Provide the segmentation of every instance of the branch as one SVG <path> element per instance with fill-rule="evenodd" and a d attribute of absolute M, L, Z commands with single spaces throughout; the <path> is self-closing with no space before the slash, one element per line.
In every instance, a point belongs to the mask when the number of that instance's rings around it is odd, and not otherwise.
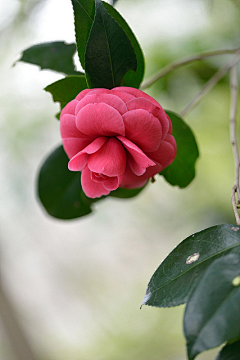
<path fill-rule="evenodd" d="M 237 225 L 240 225 L 240 220 L 238 212 L 238 205 L 240 204 L 240 200 L 239 177 L 239 168 L 240 164 L 236 133 L 236 118 L 237 110 L 238 88 L 238 82 L 237 63 L 231 67 L 230 72 L 230 85 L 231 95 L 230 118 L 230 136 L 233 152 L 235 167 L 235 180 L 231 195 L 233 208 L 236 220 Z M 237 202 L 236 199 L 236 192 L 237 194 Z"/>
<path fill-rule="evenodd" d="M 11 342 L 12 346 L 15 351 L 16 359 L 21 360 L 37 360 L 23 331 L 22 330 L 15 313 L 3 289 L 2 284 L 0 284 L 0 313 L 1 319 Z"/>
<path fill-rule="evenodd" d="M 224 77 L 229 70 L 231 68 L 235 66 L 240 60 L 240 50 L 237 51 L 238 55 L 218 71 L 216 72 L 204 86 L 200 92 L 196 95 L 186 108 L 182 111 L 180 115 L 183 117 L 184 116 L 191 111 L 212 88 Z"/>
<path fill-rule="evenodd" d="M 183 66 L 193 63 L 193 62 L 202 60 L 208 57 L 227 54 L 233 54 L 237 53 L 240 49 L 240 48 L 236 48 L 234 49 L 226 49 L 207 52 L 202 53 L 194 55 L 191 56 L 184 59 L 178 60 L 171 63 L 166 66 L 160 70 L 154 75 L 149 79 L 144 82 L 143 83 L 140 88 L 142 90 L 150 86 L 158 80 L 167 74 L 176 69 Z"/>

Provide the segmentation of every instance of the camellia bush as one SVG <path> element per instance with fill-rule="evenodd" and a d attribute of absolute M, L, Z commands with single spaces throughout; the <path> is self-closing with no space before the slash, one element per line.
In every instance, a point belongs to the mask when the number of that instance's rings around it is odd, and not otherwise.
<path fill-rule="evenodd" d="M 188 359 L 192 360 L 203 351 L 223 345 L 216 360 L 240 360 L 240 219 L 237 211 L 240 201 L 239 178 L 239 159 L 236 135 L 237 87 L 238 79 L 237 66 L 240 59 L 240 49 L 220 49 L 191 56 L 174 62 L 161 69 L 150 79 L 144 81 L 144 57 L 138 41 L 127 23 L 114 7 L 115 0 L 112 5 L 100 0 L 72 0 L 75 28 L 76 44 L 67 44 L 63 41 L 38 44 L 23 51 L 20 61 L 36 65 L 65 75 L 64 78 L 47 86 L 45 90 L 51 94 L 54 102 L 60 102 L 60 111 L 57 117 L 63 142 L 44 160 L 39 173 L 37 185 L 39 199 L 48 214 L 55 218 L 69 220 L 82 217 L 91 213 L 93 204 L 108 197 L 127 199 L 135 197 L 147 186 L 156 181 L 158 175 L 163 176 L 170 186 L 187 187 L 195 177 L 195 167 L 199 152 L 194 134 L 183 118 L 202 98 L 210 89 L 229 72 L 231 97 L 230 124 L 231 139 L 235 164 L 235 180 L 231 195 L 236 224 L 225 224 L 213 226 L 191 235 L 180 243 L 166 258 L 154 273 L 148 284 L 142 305 L 158 307 L 171 307 L 185 303 L 184 326 Z M 221 68 L 210 78 L 201 91 L 180 114 L 164 109 L 157 101 L 143 91 L 165 75 L 177 68 L 216 55 L 231 54 L 231 60 Z M 72 59 L 77 50 L 83 72 L 77 70 Z"/>

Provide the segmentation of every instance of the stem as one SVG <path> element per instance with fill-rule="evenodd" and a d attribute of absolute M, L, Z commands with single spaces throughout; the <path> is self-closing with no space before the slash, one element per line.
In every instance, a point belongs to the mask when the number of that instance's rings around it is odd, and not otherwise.
<path fill-rule="evenodd" d="M 229 70 L 231 68 L 235 66 L 240 60 L 240 50 L 237 51 L 238 55 L 232 60 L 223 67 L 213 75 L 210 79 L 204 86 L 200 92 L 196 95 L 185 109 L 181 112 L 181 116 L 183 117 L 184 116 L 192 110 L 201 100 L 226 74 Z"/>
<path fill-rule="evenodd" d="M 158 80 L 167 74 L 176 69 L 183 66 L 193 63 L 193 62 L 202 60 L 208 57 L 227 54 L 233 54 L 237 53 L 240 49 L 240 48 L 236 48 L 234 49 L 225 49 L 207 52 L 202 53 L 194 55 L 191 56 L 184 59 L 178 60 L 171 63 L 160 70 L 149 79 L 144 82 L 143 83 L 140 88 L 142 90 L 150 86 Z"/>
<path fill-rule="evenodd" d="M 233 208 L 236 220 L 237 225 L 240 225 L 240 220 L 238 212 L 238 208 L 237 208 L 240 203 L 240 199 L 239 178 L 239 168 L 240 164 L 236 133 L 236 118 L 237 110 L 238 88 L 238 84 L 237 63 L 231 67 L 230 72 L 230 86 L 231 94 L 230 117 L 230 136 L 233 152 L 235 167 L 235 180 L 231 195 Z M 236 193 L 237 195 L 237 202 L 236 199 Z"/>

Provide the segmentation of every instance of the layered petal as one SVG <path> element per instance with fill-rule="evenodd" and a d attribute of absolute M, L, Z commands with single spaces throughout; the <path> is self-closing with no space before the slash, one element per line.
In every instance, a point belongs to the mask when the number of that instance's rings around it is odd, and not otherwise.
<path fill-rule="evenodd" d="M 88 145 L 95 139 L 92 137 L 87 136 L 79 131 L 76 126 L 76 118 L 74 115 L 70 114 L 65 114 L 61 117 L 60 126 L 60 130 L 63 142 L 64 149 L 67 154 L 69 158 L 71 158 Z"/>
<path fill-rule="evenodd" d="M 111 191 L 116 190 L 119 186 L 120 182 L 119 177 L 115 176 L 117 177 L 110 177 L 106 180 L 103 183 L 104 188 Z"/>
<path fill-rule="evenodd" d="M 87 89 L 83 90 L 79 93 L 75 99 L 78 101 L 79 101 L 88 94 L 92 92 L 94 90 L 90 89 Z"/>
<path fill-rule="evenodd" d="M 173 161 L 176 155 L 176 143 L 172 133 L 172 126 L 171 121 L 158 102 L 140 90 L 128 87 L 119 87 L 112 89 L 86 89 L 79 93 L 75 99 L 65 106 L 61 113 L 60 120 L 60 129 L 64 148 L 70 160 L 68 166 L 71 171 L 82 171 L 81 180 L 83 190 L 88 197 L 95 198 L 108 194 L 119 187 L 136 188 L 144 186 L 149 179 L 161 171 Z"/>
<path fill-rule="evenodd" d="M 104 103 L 111 106 L 112 107 L 116 110 L 122 115 L 123 114 L 127 111 L 127 107 L 123 100 L 121 99 L 117 96 L 112 94 L 102 93 L 97 92 L 93 93 L 91 92 L 80 101 L 79 102 L 76 107 L 76 114 L 85 106 L 89 104 Z"/>
<path fill-rule="evenodd" d="M 90 156 L 88 162 L 88 166 L 91 171 L 99 174 L 103 174 L 112 177 L 121 175 L 125 171 L 126 165 L 126 152 L 120 141 L 115 138 L 109 138 L 106 142 L 99 150 Z"/>
<path fill-rule="evenodd" d="M 66 114 L 70 114 L 75 115 L 75 110 L 78 103 L 79 102 L 75 99 L 71 101 L 62 109 L 60 117 L 60 122 L 61 120 L 61 118 Z"/>
<path fill-rule="evenodd" d="M 128 109 L 128 110 L 132 110 L 143 109 L 147 111 L 151 114 L 156 118 L 157 118 L 161 125 L 162 132 L 161 135 L 161 139 L 165 137 L 169 131 L 169 126 L 170 126 L 169 122 L 169 118 L 161 106 L 158 103 L 158 106 L 148 99 L 141 97 L 142 98 L 137 98 L 130 101 L 126 104 Z"/>
<path fill-rule="evenodd" d="M 133 172 L 137 175 L 141 175 L 145 172 L 147 167 L 152 166 L 156 165 L 155 164 L 146 154 L 133 143 L 129 140 L 119 135 L 118 139 L 122 142 L 124 146 L 127 150 L 129 154 L 128 153 L 128 158 L 127 160 L 129 165 Z"/>
<path fill-rule="evenodd" d="M 118 91 L 122 92 L 127 93 L 135 97 L 136 98 L 144 98 L 149 100 L 155 105 L 158 107 L 160 107 L 160 104 L 154 99 L 153 98 L 142 91 L 138 89 L 129 87 L 125 87 L 123 86 L 121 87 L 117 87 L 113 88 L 114 91 Z"/>
<path fill-rule="evenodd" d="M 135 97 L 129 93 L 118 90 L 113 89 L 111 90 L 112 94 L 113 94 L 117 96 L 121 99 L 126 103 L 131 100 L 134 99 L 135 99 Z"/>
<path fill-rule="evenodd" d="M 161 164 L 163 168 L 164 168 L 170 165 L 174 159 L 176 155 L 177 148 L 176 147 L 176 142 L 173 136 L 171 135 L 167 135 L 164 141 L 162 141 L 157 151 L 149 153 L 148 154 L 153 160 Z"/>
<path fill-rule="evenodd" d="M 125 129 L 122 117 L 117 110 L 106 104 L 102 103 L 98 103 L 96 104 L 89 104 L 84 107 L 78 112 L 76 122 L 77 129 L 83 133 L 90 136 L 110 136 L 125 135 Z"/>
<path fill-rule="evenodd" d="M 138 188 L 144 186 L 148 180 L 149 179 L 163 170 L 163 168 L 160 163 L 159 165 L 157 162 L 155 166 L 148 167 L 143 175 L 139 176 L 138 176 L 134 173 L 129 165 L 127 166 L 123 179 L 120 184 L 120 187 L 131 189 L 134 188 Z"/>
<path fill-rule="evenodd" d="M 100 197 L 104 195 L 108 195 L 110 192 L 110 190 L 108 190 L 104 187 L 102 182 L 96 182 L 91 179 L 91 172 L 87 166 L 83 169 L 81 176 L 81 182 L 82 188 L 84 192 L 89 198 L 93 198 Z"/>
<path fill-rule="evenodd" d="M 90 155 L 98 151 L 103 145 L 107 140 L 107 138 L 105 137 L 100 137 L 96 139 L 84 149 L 78 153 L 73 157 L 71 159 L 68 164 L 68 166 L 69 170 L 74 171 L 81 171 L 86 166 L 89 159 Z"/>
<path fill-rule="evenodd" d="M 150 151 L 155 151 L 159 147 L 162 136 L 162 128 L 159 120 L 147 111 L 147 110 L 141 109 L 136 109 L 129 111 L 123 115 L 123 119 L 125 126 L 125 132 L 126 130 L 125 136 L 134 143 L 141 148 L 141 150 L 145 152 Z M 136 101 L 134 100 L 129 103 Z"/>

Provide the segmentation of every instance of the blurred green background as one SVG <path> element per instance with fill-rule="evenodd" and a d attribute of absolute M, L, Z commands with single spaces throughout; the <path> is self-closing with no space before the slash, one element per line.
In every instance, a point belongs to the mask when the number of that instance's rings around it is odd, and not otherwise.
<path fill-rule="evenodd" d="M 196 178 L 188 188 L 182 190 L 171 187 L 160 176 L 137 197 L 130 200 L 107 199 L 96 204 L 96 211 L 85 218 L 68 222 L 60 221 L 49 217 L 36 199 L 35 183 L 40 164 L 46 155 L 60 143 L 59 124 L 54 116 L 59 110 L 58 105 L 53 103 L 50 95 L 41 89 L 62 76 L 46 71 L 41 71 L 36 67 L 21 63 L 12 66 L 20 56 L 22 50 L 37 43 L 57 40 L 74 41 L 74 31 L 71 1 L 43 0 L 0 0 L 0 125 L 1 129 L 0 216 L 1 274 L 2 287 L 15 311 L 15 315 L 29 343 L 39 360 L 186 360 L 185 342 L 182 332 L 183 306 L 167 309 L 140 307 L 150 277 L 163 259 L 179 242 L 192 233 L 216 224 L 235 222 L 231 204 L 231 191 L 234 181 L 234 165 L 229 135 L 229 106 L 230 102 L 229 79 L 227 75 L 185 119 L 195 133 L 200 151 Z M 128 22 L 140 42 L 146 58 L 146 79 L 169 62 L 199 52 L 223 48 L 234 48 L 239 46 L 239 10 L 234 1 L 222 0 L 118 0 L 116 7 Z M 175 71 L 160 80 L 147 90 L 165 109 L 181 112 L 209 79 L 232 55 L 210 58 Z M 4 360 L 19 360 L 19 355 L 15 349 L 0 314 L 0 358 Z M 214 359 L 216 349 L 199 356 L 199 360 Z"/>

